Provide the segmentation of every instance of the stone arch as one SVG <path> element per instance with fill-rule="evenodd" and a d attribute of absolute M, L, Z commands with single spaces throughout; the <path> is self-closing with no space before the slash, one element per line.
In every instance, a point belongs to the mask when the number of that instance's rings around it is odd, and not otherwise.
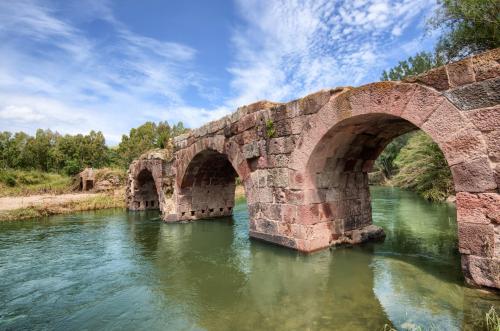
<path fill-rule="evenodd" d="M 133 163 L 129 172 L 131 175 L 127 190 L 130 191 L 127 195 L 129 197 L 128 206 L 129 210 L 147 210 L 158 209 L 164 212 L 164 204 L 165 200 L 164 193 L 162 189 L 163 181 L 163 161 L 158 159 L 151 159 L 149 160 L 139 160 Z"/>
<path fill-rule="evenodd" d="M 299 243 L 299 250 L 312 251 L 342 242 L 357 243 L 383 235 L 383 230 L 372 225 L 370 196 L 367 175 L 379 154 L 393 138 L 413 130 L 421 129 L 435 141 L 443 152 L 451 170 L 457 197 L 457 219 L 459 231 L 459 247 L 462 257 L 464 274 L 468 280 L 474 283 L 494 287 L 499 287 L 498 252 L 494 252 L 495 234 L 493 225 L 468 218 L 464 213 L 471 215 L 483 215 L 481 199 L 489 199 L 498 205 L 497 185 L 494 176 L 494 170 L 489 160 L 487 146 L 481 133 L 466 116 L 443 95 L 433 89 L 416 84 L 393 82 L 380 82 L 352 89 L 346 89 L 331 98 L 308 122 L 291 157 L 291 187 L 302 193 L 304 198 L 297 208 L 295 215 L 296 221 L 309 235 Z M 475 212 L 469 209 L 475 203 Z"/>
<path fill-rule="evenodd" d="M 232 215 L 235 195 L 236 177 L 241 179 L 247 192 L 250 180 L 249 176 L 250 170 L 246 160 L 242 155 L 238 145 L 233 142 L 226 141 L 225 136 L 216 136 L 202 138 L 190 146 L 178 152 L 176 161 L 174 165 L 176 169 L 175 204 L 177 208 L 177 220 L 193 220 L 203 218 L 223 217 Z"/>

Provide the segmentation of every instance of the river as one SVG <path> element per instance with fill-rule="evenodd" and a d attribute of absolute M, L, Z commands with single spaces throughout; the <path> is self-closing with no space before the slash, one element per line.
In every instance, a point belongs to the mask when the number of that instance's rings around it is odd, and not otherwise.
<path fill-rule="evenodd" d="M 500 313 L 500 295 L 465 287 L 460 268 L 460 257 L 457 250 L 456 210 L 451 204 L 431 204 L 413 193 L 394 188 L 372 187 L 372 198 L 374 223 L 384 228 L 387 235 L 385 241 L 353 247 L 341 247 L 306 255 L 248 238 L 248 217 L 245 202 L 240 200 L 235 207 L 233 218 L 192 222 L 188 224 L 163 224 L 157 212 L 128 213 L 121 210 L 109 210 L 51 217 L 43 220 L 0 223 L 0 329 L 117 330 L 380 330 L 387 324 L 400 330 L 411 329 L 418 326 L 440 330 L 475 330 L 477 321 L 493 305 Z"/>

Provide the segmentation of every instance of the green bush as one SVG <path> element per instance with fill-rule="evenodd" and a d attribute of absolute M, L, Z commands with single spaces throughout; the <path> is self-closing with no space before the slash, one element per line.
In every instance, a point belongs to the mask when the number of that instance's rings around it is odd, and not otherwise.
<path fill-rule="evenodd" d="M 409 139 L 407 145 L 403 147 L 394 161 L 399 171 L 393 178 L 392 183 L 396 186 L 413 190 L 420 194 L 425 198 L 432 201 L 443 201 L 450 195 L 454 193 L 453 188 L 453 182 L 450 169 L 442 152 L 439 147 L 429 136 L 422 132 L 418 132 Z"/>
<path fill-rule="evenodd" d="M 5 184 L 10 187 L 15 187 L 17 183 L 16 179 L 12 176 L 11 175 L 7 175 L 4 180 Z"/>

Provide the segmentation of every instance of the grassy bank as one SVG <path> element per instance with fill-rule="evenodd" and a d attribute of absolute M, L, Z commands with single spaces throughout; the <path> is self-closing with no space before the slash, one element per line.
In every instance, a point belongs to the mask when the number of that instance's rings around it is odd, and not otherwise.
<path fill-rule="evenodd" d="M 85 211 L 114 208 L 124 208 L 125 206 L 124 195 L 122 191 L 114 193 L 106 194 L 100 194 L 96 196 L 84 198 L 80 200 L 59 203 L 36 205 L 25 208 L 17 209 L 8 211 L 0 212 L 0 221 L 11 221 L 45 217 L 58 214 L 67 214 L 75 212 Z"/>
<path fill-rule="evenodd" d="M 73 187 L 73 181 L 71 177 L 55 173 L 47 173 L 39 171 L 7 170 L 3 168 L 0 172 L 0 197 L 11 196 L 25 196 L 48 193 L 53 194 L 60 194 L 70 192 Z"/>

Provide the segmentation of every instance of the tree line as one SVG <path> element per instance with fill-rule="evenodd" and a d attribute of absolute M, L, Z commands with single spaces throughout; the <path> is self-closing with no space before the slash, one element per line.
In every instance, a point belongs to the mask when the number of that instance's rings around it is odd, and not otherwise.
<path fill-rule="evenodd" d="M 187 130 L 181 122 L 171 126 L 165 121 L 157 123 L 148 122 L 136 128 L 131 129 L 128 135 L 124 134 L 118 146 L 109 148 L 106 144 L 104 135 L 99 131 L 91 131 L 87 134 L 66 135 L 50 130 L 38 129 L 34 135 L 30 135 L 24 132 L 0 132 L 0 169 L 39 170 L 45 172 L 55 172 L 73 175 L 88 167 L 100 168 L 105 167 L 113 167 L 126 168 L 132 160 L 151 149 L 167 147 L 167 142 L 175 136 L 183 133 Z"/>
<path fill-rule="evenodd" d="M 434 16 L 428 21 L 429 30 L 441 30 L 442 34 L 432 52 L 421 52 L 400 62 L 394 67 L 382 73 L 381 80 L 399 80 L 425 72 L 433 68 L 491 49 L 500 47 L 500 2 L 496 0 L 441 0 Z M 405 134 L 395 139 L 386 147 L 377 160 L 376 166 L 393 185 L 414 190 L 429 200 L 443 200 L 453 192 L 453 185 L 452 176 L 443 154 L 437 144 L 428 136 L 421 132 Z"/>

